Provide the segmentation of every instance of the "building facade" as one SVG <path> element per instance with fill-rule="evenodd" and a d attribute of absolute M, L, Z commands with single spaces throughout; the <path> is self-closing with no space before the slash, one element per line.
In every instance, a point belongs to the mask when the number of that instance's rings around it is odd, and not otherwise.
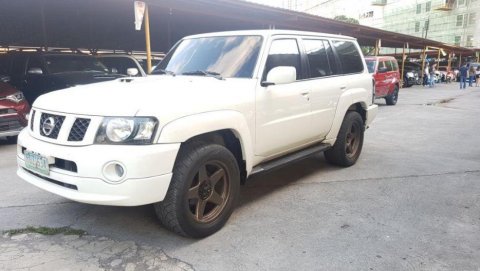
<path fill-rule="evenodd" d="M 359 20 L 360 24 L 400 33 L 426 38 L 458 46 L 480 48 L 480 0 L 302 0 L 284 0 L 284 7 L 329 18 L 342 15 Z"/>

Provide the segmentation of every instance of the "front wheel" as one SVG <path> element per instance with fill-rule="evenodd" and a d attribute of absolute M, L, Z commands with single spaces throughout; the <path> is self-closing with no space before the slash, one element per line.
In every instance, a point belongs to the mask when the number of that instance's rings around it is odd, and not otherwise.
<path fill-rule="evenodd" d="M 352 166 L 358 160 L 363 146 L 364 132 L 364 123 L 362 118 L 358 112 L 353 111 L 349 111 L 346 115 L 339 131 L 336 142 L 332 148 L 324 152 L 326 160 L 332 164 L 344 167 Z"/>
<path fill-rule="evenodd" d="M 170 186 L 164 201 L 154 204 L 157 216 L 166 228 L 178 234 L 189 237 L 200 238 L 210 235 L 221 229 L 228 219 L 233 211 L 239 194 L 240 178 L 240 173 L 236 159 L 228 149 L 220 145 L 191 142 L 182 147 L 175 165 Z"/>

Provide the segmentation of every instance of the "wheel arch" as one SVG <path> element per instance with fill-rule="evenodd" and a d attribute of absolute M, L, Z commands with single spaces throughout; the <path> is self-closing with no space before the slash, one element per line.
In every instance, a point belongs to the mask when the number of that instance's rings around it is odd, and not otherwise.
<path fill-rule="evenodd" d="M 252 169 L 253 151 L 252 140 L 249 127 L 246 120 L 240 112 L 234 111 L 215 111 L 187 116 L 171 122 L 165 125 L 160 132 L 157 143 L 184 143 L 195 140 L 222 145 L 231 151 L 236 158 L 242 175 L 242 182 Z"/>

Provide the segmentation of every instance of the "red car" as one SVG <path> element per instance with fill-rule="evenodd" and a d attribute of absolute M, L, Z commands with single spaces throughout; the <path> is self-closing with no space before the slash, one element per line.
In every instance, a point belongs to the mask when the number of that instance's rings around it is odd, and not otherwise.
<path fill-rule="evenodd" d="M 400 84 L 400 74 L 398 64 L 394 57 L 381 56 L 377 57 L 367 57 L 365 58 L 369 72 L 372 74 L 375 81 L 375 98 L 384 98 L 387 105 L 394 105 L 397 103 L 398 99 Z"/>
<path fill-rule="evenodd" d="M 10 85 L 1 81 L 0 82 L 0 138 L 12 139 L 19 134 L 22 129 L 27 126 L 30 107 L 28 103 L 25 99 L 23 93 L 17 90 Z"/>

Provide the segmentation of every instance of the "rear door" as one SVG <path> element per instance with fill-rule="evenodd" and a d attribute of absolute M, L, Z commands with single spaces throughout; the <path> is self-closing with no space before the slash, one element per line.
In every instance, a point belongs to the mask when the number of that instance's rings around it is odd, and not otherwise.
<path fill-rule="evenodd" d="M 385 96 L 387 92 L 388 82 L 388 76 L 387 65 L 385 60 L 379 60 L 378 62 L 378 66 L 377 71 L 375 77 L 376 82 L 375 86 L 375 94 L 377 97 L 381 97 Z"/>
<path fill-rule="evenodd" d="M 308 74 L 305 83 L 310 91 L 312 118 L 313 119 L 312 126 L 317 136 L 322 139 L 327 135 L 330 130 L 335 114 L 337 103 L 346 83 L 339 75 L 339 70 L 337 61 L 335 57 L 329 40 L 325 39 L 308 37 L 302 39 L 303 45 L 308 63 Z"/>

